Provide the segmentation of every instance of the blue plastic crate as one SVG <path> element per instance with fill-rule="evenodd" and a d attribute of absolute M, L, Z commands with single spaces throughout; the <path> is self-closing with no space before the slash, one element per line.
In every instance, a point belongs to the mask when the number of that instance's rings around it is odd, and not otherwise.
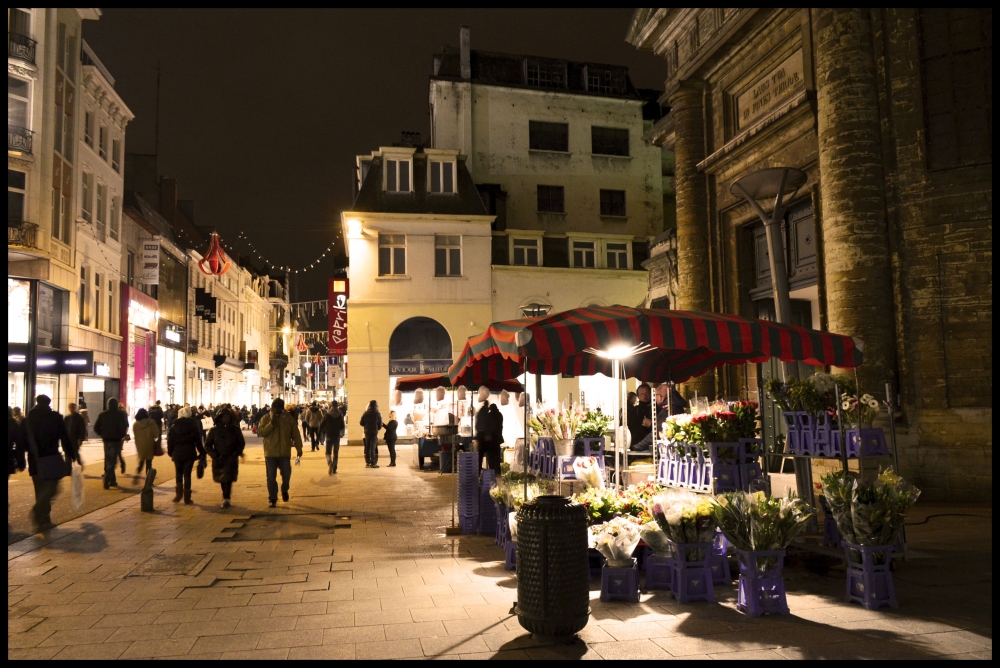
<path fill-rule="evenodd" d="M 747 552 L 736 549 L 736 553 L 739 570 L 737 609 L 741 612 L 753 617 L 769 614 L 789 614 L 782 571 L 785 550 L 754 552 Z"/>
<path fill-rule="evenodd" d="M 478 532 L 479 522 L 479 514 L 471 515 L 459 514 L 459 525 L 463 534 L 474 534 Z"/>
<path fill-rule="evenodd" d="M 894 549 L 893 545 L 875 546 L 861 546 L 842 541 L 847 563 L 847 587 L 845 599 L 847 603 L 860 602 L 866 609 L 874 610 L 884 606 L 896 608 L 898 604 L 895 593 L 891 570 L 892 554 Z"/>
<path fill-rule="evenodd" d="M 606 564 L 602 570 L 602 585 L 600 597 L 602 601 L 620 600 L 637 603 L 639 599 L 639 588 L 638 567 L 635 559 L 631 559 L 631 566 L 625 567 L 613 567 Z"/>
<path fill-rule="evenodd" d="M 709 561 L 712 554 L 712 543 L 683 544 L 676 544 L 671 542 L 671 556 L 673 564 L 671 591 L 677 601 L 684 604 L 695 601 L 701 601 L 716 602 L 711 567 Z"/>
<path fill-rule="evenodd" d="M 671 590 L 673 567 L 672 560 L 668 557 L 660 557 L 653 554 L 646 556 L 645 565 L 645 586 L 647 590 Z"/>

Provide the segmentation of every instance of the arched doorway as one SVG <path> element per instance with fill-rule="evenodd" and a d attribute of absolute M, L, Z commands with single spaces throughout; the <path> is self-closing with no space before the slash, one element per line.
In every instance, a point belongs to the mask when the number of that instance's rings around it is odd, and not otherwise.
<path fill-rule="evenodd" d="M 433 319 L 425 317 L 415 317 L 406 320 L 399 324 L 391 335 L 389 343 L 389 376 L 397 376 L 447 372 L 452 363 L 452 344 L 450 335 L 442 325 Z"/>

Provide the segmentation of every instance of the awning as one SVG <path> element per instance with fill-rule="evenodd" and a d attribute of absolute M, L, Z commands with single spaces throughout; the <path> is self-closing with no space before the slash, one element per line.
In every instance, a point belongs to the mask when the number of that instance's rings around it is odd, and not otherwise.
<path fill-rule="evenodd" d="M 216 368 L 233 372 L 239 372 L 244 369 L 245 365 L 241 360 L 221 355 L 213 356 Z"/>

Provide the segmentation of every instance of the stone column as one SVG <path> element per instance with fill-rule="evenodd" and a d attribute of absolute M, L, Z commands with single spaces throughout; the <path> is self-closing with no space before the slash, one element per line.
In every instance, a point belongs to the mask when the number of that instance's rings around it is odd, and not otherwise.
<path fill-rule="evenodd" d="M 696 166 L 705 158 L 703 87 L 699 82 L 684 81 L 670 98 L 671 113 L 675 119 L 675 169 L 677 244 L 677 269 L 678 277 L 677 302 L 671 308 L 683 310 L 712 311 L 711 294 L 707 190 L 705 176 Z M 687 394 L 692 395 L 696 391 L 702 396 L 715 397 L 714 373 L 710 373 L 684 383 Z"/>
<path fill-rule="evenodd" d="M 829 331 L 864 339 L 864 364 L 858 371 L 863 390 L 881 398 L 886 380 L 895 380 L 896 352 L 893 300 L 875 59 L 869 9 L 817 9 L 813 14 L 818 117 L 821 223 Z"/>

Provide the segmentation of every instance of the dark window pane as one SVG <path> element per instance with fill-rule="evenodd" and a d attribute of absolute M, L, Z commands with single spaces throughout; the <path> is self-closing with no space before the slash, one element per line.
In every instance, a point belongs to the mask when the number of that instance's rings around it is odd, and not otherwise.
<path fill-rule="evenodd" d="M 514 265 L 525 265 L 525 249 L 520 247 L 515 246 L 514 251 Z"/>
<path fill-rule="evenodd" d="M 447 269 L 446 265 L 447 259 L 447 249 L 441 248 L 435 248 L 435 276 L 443 276 L 447 275 Z"/>
<path fill-rule="evenodd" d="M 8 169 L 8 188 L 14 188 L 24 190 L 26 186 L 26 174 L 23 172 Z"/>
<path fill-rule="evenodd" d="M 392 249 L 387 247 L 381 247 L 379 250 L 379 275 L 387 275 L 391 274 L 391 253 Z"/>
<path fill-rule="evenodd" d="M 388 160 L 386 163 L 386 191 L 397 191 L 397 161 L 393 160 Z"/>
<path fill-rule="evenodd" d="M 441 163 L 433 162 L 431 164 L 431 192 L 442 192 L 441 185 L 440 171 Z"/>
<path fill-rule="evenodd" d="M 529 248 L 527 251 L 527 260 L 526 264 L 530 266 L 538 266 L 538 252 L 537 248 Z"/>
<path fill-rule="evenodd" d="M 529 149 L 568 152 L 568 124 L 562 123 L 554 123 L 535 121 L 529 121 Z"/>
<path fill-rule="evenodd" d="M 543 212 L 554 212 L 561 213 L 565 211 L 564 204 L 564 188 L 561 186 L 545 186 L 537 185 L 538 211 Z"/>
<path fill-rule="evenodd" d="M 24 204 L 24 194 L 22 193 L 8 191 L 8 220 L 23 220 Z"/>
<path fill-rule="evenodd" d="M 446 193 L 451 193 L 455 192 L 454 177 L 454 164 L 450 162 L 443 163 L 443 178 L 444 186 L 443 191 Z"/>
<path fill-rule="evenodd" d="M 456 276 L 461 276 L 461 248 L 453 248 L 449 250 L 450 256 L 450 260 L 449 275 Z"/>
<path fill-rule="evenodd" d="M 406 275 L 405 248 L 401 247 L 397 247 L 393 249 L 393 273 L 399 275 Z"/>
<path fill-rule="evenodd" d="M 608 216 L 625 216 L 625 192 L 616 190 L 600 190 L 600 201 L 601 215 Z"/>
<path fill-rule="evenodd" d="M 410 162 L 408 161 L 399 161 L 399 192 L 410 192 L 410 187 L 409 168 Z"/>
<path fill-rule="evenodd" d="M 629 156 L 629 134 L 627 129 L 606 128 L 593 126 L 592 129 L 592 154 L 623 156 Z"/>

